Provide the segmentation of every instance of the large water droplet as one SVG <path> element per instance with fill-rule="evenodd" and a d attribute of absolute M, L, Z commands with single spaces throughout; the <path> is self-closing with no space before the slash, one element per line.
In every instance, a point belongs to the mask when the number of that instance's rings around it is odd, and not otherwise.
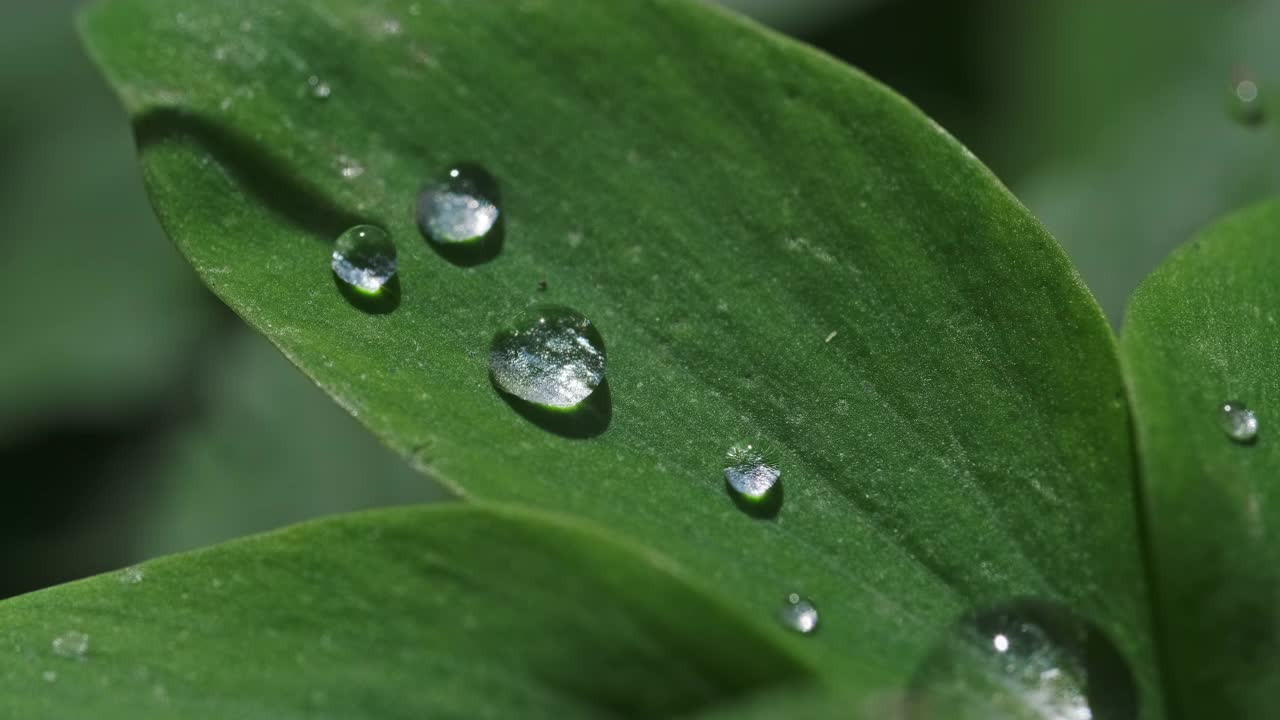
<path fill-rule="evenodd" d="M 1221 405 L 1219 411 L 1220 424 L 1224 432 L 1233 440 L 1240 443 L 1249 443 L 1255 441 L 1259 428 L 1259 422 L 1255 413 L 1244 404 L 1237 401 L 1228 401 Z"/>
<path fill-rule="evenodd" d="M 418 199 L 416 211 L 417 223 L 423 234 L 432 242 L 442 245 L 468 244 L 482 241 L 494 230 L 499 221 L 501 212 L 496 180 L 481 168 L 471 165 L 459 165 L 449 170 L 444 180 L 423 190 Z"/>
<path fill-rule="evenodd" d="M 340 279 L 357 290 L 369 294 L 377 294 L 396 273 L 396 249 L 388 233 L 376 226 L 361 225 L 346 230 L 335 242 L 331 262 L 333 271 Z"/>
<path fill-rule="evenodd" d="M 1257 125 L 1265 119 L 1265 114 L 1262 97 L 1257 83 L 1251 79 L 1240 79 L 1232 87 L 1229 99 L 1229 105 L 1232 116 L 1240 123 L 1246 125 Z"/>
<path fill-rule="evenodd" d="M 1131 672 L 1117 650 L 1099 629 L 1066 610 L 1045 604 L 1024 602 L 966 616 L 919 669 L 913 682 L 909 706 L 914 720 L 988 720 L 995 718 L 1014 720 L 1132 720 L 1137 717 L 1137 698 Z"/>
<path fill-rule="evenodd" d="M 51 645 L 53 652 L 60 656 L 80 660 L 86 659 L 89 648 L 89 636 L 84 633 L 72 630 L 63 633 L 52 640 Z"/>
<path fill-rule="evenodd" d="M 743 443 L 732 446 L 726 454 L 724 473 L 726 480 L 734 491 L 749 500 L 763 500 L 780 478 L 780 471 L 777 466 L 767 461 L 764 453 L 755 445 Z"/>
<path fill-rule="evenodd" d="M 787 596 L 780 612 L 780 619 L 786 627 L 802 634 L 810 634 L 816 630 L 819 622 L 819 615 L 816 606 L 809 600 L 796 593 L 792 593 Z"/>
<path fill-rule="evenodd" d="M 565 306 L 543 305 L 534 307 L 518 316 L 510 326 L 496 334 L 489 355 L 489 365 L 494 383 L 503 391 L 535 405 L 554 408 L 571 408 L 580 404 L 600 386 L 605 375 L 606 353 L 602 338 L 591 322 L 579 312 Z"/>

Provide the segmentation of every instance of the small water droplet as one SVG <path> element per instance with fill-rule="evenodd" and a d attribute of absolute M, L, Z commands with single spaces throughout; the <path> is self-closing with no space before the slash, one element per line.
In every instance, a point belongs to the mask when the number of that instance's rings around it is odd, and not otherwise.
<path fill-rule="evenodd" d="M 346 155 L 340 155 L 335 158 L 335 164 L 343 178 L 351 180 L 361 177 L 365 172 L 365 167 L 358 160 Z"/>
<path fill-rule="evenodd" d="M 332 88 L 328 83 L 323 81 L 318 76 L 311 76 L 308 80 L 309 91 L 312 97 L 322 100 L 329 98 L 332 93 Z"/>
<path fill-rule="evenodd" d="M 396 249 L 388 233 L 380 228 L 369 225 L 360 225 L 349 229 L 339 236 L 334 246 L 331 263 L 333 271 L 340 279 L 356 289 L 367 294 L 377 294 L 396 273 Z"/>
<path fill-rule="evenodd" d="M 787 596 L 780 612 L 780 618 L 783 624 L 790 629 L 802 634 L 811 634 L 818 628 L 819 614 L 815 605 L 809 600 L 796 593 L 792 593 Z"/>
<path fill-rule="evenodd" d="M 144 570 L 140 567 L 132 566 L 121 571 L 119 575 L 120 582 L 127 584 L 137 584 L 143 581 L 145 574 Z"/>
<path fill-rule="evenodd" d="M 47 682 L 51 683 L 57 681 L 57 673 L 52 670 L 47 670 L 42 673 L 42 679 Z"/>
<path fill-rule="evenodd" d="M 535 405 L 556 408 L 571 408 L 580 404 L 600 386 L 605 376 L 606 354 L 603 340 L 593 324 L 582 314 L 568 307 L 542 304 L 522 313 L 511 324 L 496 335 L 490 350 L 489 365 L 494 383 L 503 391 Z"/>
<path fill-rule="evenodd" d="M 1245 78 L 1237 80 L 1231 89 L 1229 97 L 1229 105 L 1232 115 L 1239 123 L 1252 126 L 1260 124 L 1265 118 L 1265 114 L 1262 98 L 1258 84 L 1254 80 Z"/>
<path fill-rule="evenodd" d="M 1255 413 L 1244 404 L 1237 401 L 1227 401 L 1220 406 L 1219 413 L 1221 427 L 1228 437 L 1239 443 L 1250 443 L 1255 440 L 1259 429 L 1259 422 Z"/>
<path fill-rule="evenodd" d="M 743 443 L 732 446 L 726 453 L 724 473 L 726 480 L 734 491 L 750 500 L 759 500 L 765 498 L 781 476 L 779 468 L 768 461 L 764 453 L 756 445 Z"/>
<path fill-rule="evenodd" d="M 469 165 L 460 165 L 449 170 L 444 181 L 424 189 L 418 199 L 416 213 L 418 226 L 424 235 L 433 242 L 443 245 L 478 242 L 486 238 L 498 223 L 501 214 L 496 180 L 483 169 Z"/>
<path fill-rule="evenodd" d="M 1045 720 L 1131 720 L 1137 716 L 1137 700 L 1131 672 L 1117 650 L 1099 629 L 1062 608 L 1040 603 L 1021 602 L 964 617 L 919 669 L 912 683 L 909 717 L 915 720 L 987 720 L 994 717 Z"/>
<path fill-rule="evenodd" d="M 73 630 L 65 632 L 52 640 L 51 645 L 53 652 L 58 656 L 81 660 L 85 659 L 88 652 L 90 639 L 87 634 Z"/>

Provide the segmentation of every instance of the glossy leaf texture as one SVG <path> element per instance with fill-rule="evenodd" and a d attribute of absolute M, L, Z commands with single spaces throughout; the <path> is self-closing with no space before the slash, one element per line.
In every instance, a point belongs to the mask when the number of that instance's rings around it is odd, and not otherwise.
<path fill-rule="evenodd" d="M 1142 451 L 1146 514 L 1171 697 L 1182 717 L 1262 717 L 1270 714 L 1280 685 L 1280 572 L 1273 561 L 1280 548 L 1275 533 L 1280 511 L 1275 469 L 1280 463 L 1280 446 L 1275 439 L 1280 392 L 1274 361 L 1280 352 L 1276 303 L 1276 268 L 1280 266 L 1280 203 L 1271 202 L 1240 212 L 1216 224 L 1171 257 L 1137 290 L 1127 316 L 1122 350 L 1131 381 L 1138 439 Z M 1244 403 L 1258 418 L 1258 435 L 1252 442 L 1236 442 L 1225 432 L 1220 407 L 1227 402 Z"/>
<path fill-rule="evenodd" d="M 1023 597 L 1060 603 L 1103 627 L 1132 665 L 1149 718 L 1160 713 L 1132 493 L 1133 459 L 1114 340 L 1098 309 L 1054 241 L 969 152 L 902 99 L 853 69 L 718 10 L 690 2 L 350 2 L 217 3 L 110 0 L 94 5 L 83 20 L 87 42 L 134 118 L 148 185 L 162 223 L 210 287 L 384 441 L 464 497 L 518 503 L 582 517 L 662 553 L 757 617 L 773 617 L 788 592 L 804 593 L 822 609 L 820 631 L 791 641 L 858 699 L 899 691 L 959 616 L 985 605 Z M 493 334 L 533 302 L 569 305 L 593 321 L 608 348 L 607 382 L 578 415 L 546 416 L 506 401 L 491 386 L 485 359 Z M 421 239 L 412 212 L 418 191 L 460 161 L 487 169 L 501 187 L 502 242 L 481 258 L 438 252 Z M 330 244 L 347 226 L 382 225 L 397 244 L 400 286 L 394 301 L 367 313 L 337 290 L 329 269 Z M 743 513 L 728 494 L 721 467 L 727 448 L 757 442 L 782 471 L 776 507 Z"/>
<path fill-rule="evenodd" d="M 525 717 L 533 718 L 674 717 L 811 681 L 812 671 L 771 638 L 780 631 L 728 609 L 672 574 L 661 560 L 616 544 L 577 525 L 525 512 L 454 505 L 376 511 L 323 520 L 16 598 L 0 606 L 0 639 L 8 650 L 0 661 L 7 711 L 24 718 L 234 718 L 282 720 L 290 718 Z"/>

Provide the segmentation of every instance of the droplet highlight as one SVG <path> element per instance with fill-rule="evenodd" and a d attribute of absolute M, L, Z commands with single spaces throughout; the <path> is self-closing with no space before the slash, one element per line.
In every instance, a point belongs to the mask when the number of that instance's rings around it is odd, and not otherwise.
<path fill-rule="evenodd" d="M 477 243 L 486 239 L 498 226 L 501 216 L 500 203 L 496 181 L 488 172 L 474 165 L 459 165 L 449 170 L 444 180 L 425 188 L 419 196 L 416 209 L 417 224 L 426 238 L 434 243 L 445 246 Z"/>
<path fill-rule="evenodd" d="M 819 621 L 819 614 L 815 605 L 808 599 L 803 597 L 797 593 L 790 593 L 785 600 L 779 616 L 781 621 L 784 626 L 798 633 L 807 635 L 816 631 Z"/>
<path fill-rule="evenodd" d="M 1259 421 L 1255 413 L 1244 404 L 1238 401 L 1226 401 L 1219 407 L 1219 419 L 1221 427 L 1229 438 L 1239 443 L 1245 444 L 1255 442 L 1259 429 Z"/>
<path fill-rule="evenodd" d="M 591 322 L 582 314 L 571 308 L 554 305 L 543 305 L 532 308 L 518 316 L 511 324 L 496 335 L 490 350 L 489 365 L 493 381 L 499 389 L 529 403 L 544 407 L 564 409 L 576 407 L 590 396 L 605 379 L 606 353 L 602 337 Z"/>
<path fill-rule="evenodd" d="M 334 274 L 353 288 L 366 294 L 375 295 L 395 276 L 397 270 L 396 249 L 388 233 L 380 228 L 369 225 L 361 225 L 346 230 L 335 242 L 331 258 L 331 263 Z"/>
<path fill-rule="evenodd" d="M 922 665 L 913 680 L 908 705 L 912 720 L 987 720 L 994 718 L 1037 720 L 1132 720 L 1137 717 L 1137 693 L 1127 663 L 1100 629 L 1062 608 L 1044 603 L 1021 602 L 965 616 Z"/>
<path fill-rule="evenodd" d="M 90 639 L 87 634 L 78 631 L 70 630 L 52 639 L 51 646 L 53 651 L 57 656 L 80 660 L 84 660 L 88 654 Z"/>
<path fill-rule="evenodd" d="M 781 473 L 778 467 L 767 460 L 765 454 L 754 444 L 742 443 L 732 446 L 726 453 L 724 476 L 732 490 L 747 500 L 764 500 L 777 483 Z"/>

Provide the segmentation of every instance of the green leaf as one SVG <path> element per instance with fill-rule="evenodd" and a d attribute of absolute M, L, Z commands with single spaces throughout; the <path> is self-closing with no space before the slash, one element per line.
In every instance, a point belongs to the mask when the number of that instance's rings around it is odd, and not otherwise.
<path fill-rule="evenodd" d="M 534 718 L 672 717 L 810 679 L 810 669 L 774 641 L 779 631 L 742 616 L 688 586 L 658 557 L 637 552 L 569 523 L 518 511 L 455 506 L 376 511 L 308 524 L 24 596 L 0 605 L 0 639 L 8 650 L 0 661 L 8 711 L 23 718 L 229 718 L 276 720 L 295 718 L 523 717 Z"/>
<path fill-rule="evenodd" d="M 148 185 L 162 222 L 209 286 L 383 440 L 465 497 L 510 501 L 580 516 L 664 552 L 757 617 L 770 617 L 789 591 L 811 596 L 823 612 L 819 633 L 793 640 L 857 698 L 899 690 L 958 617 L 978 606 L 1026 596 L 1061 603 L 1101 625 L 1130 661 L 1144 694 L 1145 718 L 1160 715 L 1132 495 L 1133 458 L 1113 337 L 1058 246 L 974 157 L 897 95 L 828 58 L 719 11 L 688 2 L 288 2 L 282 3 L 110 0 L 85 15 L 86 40 L 135 119 Z M 485 354 L 495 331 L 534 301 L 570 305 L 596 322 L 609 349 L 608 392 L 597 392 L 592 426 L 567 428 L 516 412 L 489 385 Z M 419 189 L 457 161 L 479 162 L 501 182 L 506 242 L 490 262 L 458 267 L 423 243 L 409 213 Z M 387 227 L 400 249 L 401 300 L 392 311 L 369 315 L 344 300 L 329 270 L 330 242 L 355 221 Z M 775 518 L 740 512 L 727 494 L 721 467 L 726 449 L 743 440 L 768 448 L 782 471 L 783 499 Z M 333 89 L 325 101 L 310 96 L 311 76 Z"/>
<path fill-rule="evenodd" d="M 1280 265 L 1280 203 L 1272 202 L 1236 214 L 1214 226 L 1172 256 L 1137 290 L 1127 316 L 1123 347 L 1131 383 L 1138 439 L 1143 452 L 1144 502 L 1171 694 L 1183 717 L 1263 717 L 1271 713 L 1280 684 L 1280 641 L 1276 609 L 1280 594 L 1280 573 L 1274 561 L 1280 548 L 1272 529 L 1280 519 L 1275 480 L 1280 450 L 1273 432 L 1280 409 L 1280 382 L 1275 371 L 1275 358 L 1280 356 L 1275 268 Z M 1262 431 L 1254 444 L 1232 442 L 1221 427 L 1220 406 L 1229 401 L 1242 402 L 1256 411 Z"/>

